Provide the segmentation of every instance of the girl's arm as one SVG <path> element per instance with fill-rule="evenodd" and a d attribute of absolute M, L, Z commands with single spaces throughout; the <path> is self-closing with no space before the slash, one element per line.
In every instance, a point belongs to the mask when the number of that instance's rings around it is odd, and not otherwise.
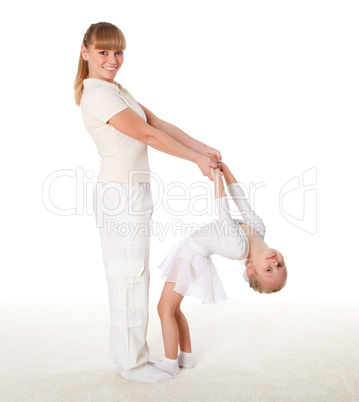
<path fill-rule="evenodd" d="M 254 215 L 254 212 L 248 202 L 246 198 L 242 188 L 232 173 L 229 168 L 225 163 L 221 163 L 220 168 L 223 173 L 225 180 L 227 184 L 228 190 L 230 194 L 238 209 L 241 213 L 244 219 L 245 216 Z"/>
<path fill-rule="evenodd" d="M 216 211 L 219 216 L 221 221 L 225 221 L 227 225 L 234 224 L 233 220 L 231 215 L 230 215 L 228 202 L 226 196 L 221 172 L 218 168 L 216 169 L 211 168 L 211 173 L 214 181 L 215 191 L 215 197 Z"/>
<path fill-rule="evenodd" d="M 200 154 L 180 143 L 164 132 L 155 128 L 146 122 L 135 112 L 131 108 L 127 108 L 114 116 L 107 122 L 117 130 L 138 140 L 162 152 L 196 163 L 204 175 L 212 179 L 210 172 L 210 167 L 217 168 L 217 163 L 214 162 L 206 156 Z"/>
<path fill-rule="evenodd" d="M 220 167 L 222 171 L 228 187 L 228 191 L 246 223 L 252 227 L 263 237 L 264 237 L 266 229 L 262 220 L 255 212 L 251 207 L 245 196 L 244 192 L 242 188 L 226 164 L 222 163 L 221 162 Z"/>
<path fill-rule="evenodd" d="M 165 121 L 159 118 L 146 108 L 142 105 L 140 105 L 144 111 L 146 115 L 148 124 L 152 125 L 151 126 L 164 132 L 172 138 L 183 145 L 199 154 L 206 156 L 213 155 L 216 159 L 217 162 L 220 162 L 222 158 L 219 151 L 195 139 L 187 134 L 177 127 L 172 124 Z"/>
<path fill-rule="evenodd" d="M 214 169 L 212 168 L 210 169 L 212 177 L 214 181 L 215 193 L 215 198 L 218 199 L 224 197 L 225 197 L 225 193 L 223 181 L 222 179 L 222 175 L 219 169 Z"/>
<path fill-rule="evenodd" d="M 226 183 L 228 187 L 233 184 L 238 183 L 238 182 L 232 173 L 229 168 L 226 164 L 222 162 L 220 165 L 220 168 L 224 176 Z"/>

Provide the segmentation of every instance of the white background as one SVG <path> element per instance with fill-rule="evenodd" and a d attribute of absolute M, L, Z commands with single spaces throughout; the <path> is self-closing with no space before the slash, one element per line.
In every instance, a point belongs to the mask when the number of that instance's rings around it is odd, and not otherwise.
<path fill-rule="evenodd" d="M 62 216 L 50 212 L 43 203 L 43 185 L 53 172 L 65 170 L 70 174 L 78 173 L 77 187 L 82 187 L 80 179 L 85 173 L 85 188 L 90 189 L 100 166 L 97 150 L 83 124 L 80 110 L 74 103 L 73 86 L 83 34 L 92 22 L 111 21 L 124 31 L 128 43 L 124 64 L 117 78 L 138 100 L 160 117 L 175 124 L 194 137 L 221 150 L 224 159 L 244 185 L 262 183 L 255 195 L 255 209 L 267 225 L 267 243 L 283 252 L 289 271 L 287 287 L 276 295 L 260 295 L 250 290 L 241 278 L 243 267 L 238 263 L 214 256 L 214 261 L 220 274 L 230 302 L 265 303 L 358 301 L 358 163 L 357 159 L 358 113 L 358 16 L 356 1 L 188 1 L 68 1 L 57 3 L 36 1 L 12 3 L 1 11 L 1 94 L 2 98 L 1 205 L 0 306 L 11 304 L 69 304 L 108 303 L 99 236 L 89 206 L 82 208 L 74 177 L 66 176 L 53 181 L 50 198 L 57 207 L 77 209 L 77 214 Z M 190 184 L 208 182 L 194 164 L 150 150 L 151 168 L 162 179 L 164 188 L 174 182 L 186 183 L 193 198 L 199 193 Z M 157 303 L 163 285 L 157 266 L 182 235 L 172 231 L 163 239 L 153 235 L 151 254 L 151 303 Z M 210 215 L 175 217 L 160 207 L 153 216 L 155 223 L 166 225 L 179 218 L 185 223 L 209 221 Z M 181 200 L 176 208 L 186 208 L 186 202 Z M 295 190 L 297 181 L 303 186 Z M 284 195 L 280 206 L 281 190 Z"/>

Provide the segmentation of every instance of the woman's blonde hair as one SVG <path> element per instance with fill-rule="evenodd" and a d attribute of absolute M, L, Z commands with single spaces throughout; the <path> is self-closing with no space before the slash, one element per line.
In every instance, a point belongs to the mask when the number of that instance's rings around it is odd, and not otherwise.
<path fill-rule="evenodd" d="M 89 46 L 93 44 L 96 49 L 102 49 L 107 50 L 114 49 L 123 51 L 126 47 L 126 40 L 124 35 L 120 29 L 111 23 L 103 22 L 90 25 L 83 38 L 83 45 L 88 49 Z M 83 81 L 88 75 L 88 63 L 83 59 L 81 51 L 79 60 L 78 69 L 74 84 L 75 99 L 76 105 L 80 105 L 83 89 Z"/>

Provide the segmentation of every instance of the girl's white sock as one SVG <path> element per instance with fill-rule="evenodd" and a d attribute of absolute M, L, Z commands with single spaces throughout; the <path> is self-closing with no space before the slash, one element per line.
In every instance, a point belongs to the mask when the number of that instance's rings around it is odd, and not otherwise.
<path fill-rule="evenodd" d="M 158 363 L 153 364 L 153 366 L 160 370 L 161 370 L 174 376 L 179 374 L 179 370 L 178 359 L 169 359 L 165 357 L 165 358 Z"/>
<path fill-rule="evenodd" d="M 192 353 L 188 353 L 180 351 L 178 358 L 178 361 L 179 367 L 186 368 L 192 368 L 195 366 L 193 357 Z"/>

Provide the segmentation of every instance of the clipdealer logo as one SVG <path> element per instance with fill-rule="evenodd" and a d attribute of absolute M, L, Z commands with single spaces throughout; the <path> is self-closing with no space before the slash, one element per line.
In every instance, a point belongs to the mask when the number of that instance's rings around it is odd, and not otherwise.
<path fill-rule="evenodd" d="M 130 182 L 136 174 L 146 174 L 151 176 L 151 187 L 155 190 L 156 198 L 148 207 L 146 211 L 136 211 L 135 206 L 132 202 L 130 196 L 128 201 L 124 202 L 128 197 L 117 183 L 101 183 L 97 182 L 94 171 L 81 168 L 75 170 L 63 169 L 51 173 L 45 178 L 42 188 L 42 200 L 45 207 L 50 213 L 60 216 L 85 215 L 92 215 L 96 214 L 96 203 L 104 201 L 106 191 L 117 191 L 115 205 L 102 207 L 102 214 L 105 213 L 109 216 L 114 216 L 126 208 L 126 202 L 129 202 L 129 214 L 136 216 L 155 211 L 162 207 L 164 211 L 174 217 L 191 215 L 196 216 L 212 215 L 215 211 L 213 184 L 203 181 L 189 184 L 180 182 L 172 182 L 165 186 L 159 175 L 153 172 L 135 171 L 131 172 Z M 304 232 L 313 235 L 317 232 L 317 168 L 313 167 L 295 176 L 282 186 L 279 191 L 279 210 L 284 219 Z M 255 211 L 255 200 L 259 189 L 266 186 L 263 181 L 258 183 L 250 183 L 246 186 L 240 183 L 251 206 Z M 97 215 L 97 226 L 101 227 L 104 218 Z M 230 211 L 234 217 L 239 212 L 235 209 Z M 173 221 L 178 227 L 178 220 L 173 217 Z M 259 216 L 262 216 L 262 212 L 258 212 Z"/>
<path fill-rule="evenodd" d="M 313 235 L 317 233 L 317 166 L 305 171 L 300 175 L 296 176 L 290 180 L 281 188 L 279 196 L 279 208 L 282 215 L 291 224 L 307 233 Z"/>

